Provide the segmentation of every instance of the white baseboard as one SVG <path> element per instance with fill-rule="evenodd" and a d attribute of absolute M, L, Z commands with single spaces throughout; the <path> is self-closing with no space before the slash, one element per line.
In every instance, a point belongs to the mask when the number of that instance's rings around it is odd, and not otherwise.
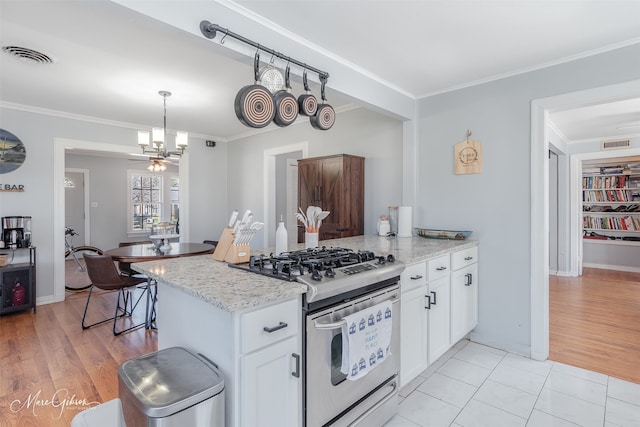
<path fill-rule="evenodd" d="M 50 296 L 38 297 L 36 299 L 36 306 L 45 305 L 57 302 L 53 295 L 48 295 Z"/>
<path fill-rule="evenodd" d="M 604 269 L 621 271 L 630 272 L 636 272 L 640 273 L 640 267 L 625 266 L 613 265 L 602 264 L 588 263 L 583 263 L 583 267 L 591 268 Z"/>
<path fill-rule="evenodd" d="M 551 275 L 565 277 L 570 277 L 575 276 L 570 273 L 572 272 L 567 271 L 550 271 L 549 274 Z"/>

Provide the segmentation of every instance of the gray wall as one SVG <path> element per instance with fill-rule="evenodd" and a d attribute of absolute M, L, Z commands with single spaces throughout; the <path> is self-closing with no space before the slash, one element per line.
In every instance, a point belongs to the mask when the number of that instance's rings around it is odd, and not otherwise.
<path fill-rule="evenodd" d="M 388 212 L 388 205 L 399 205 L 402 197 L 402 122 L 361 108 L 337 114 L 335 125 L 328 131 L 316 131 L 307 123 L 298 124 L 273 132 L 264 133 L 235 141 L 229 143 L 229 170 L 233 172 L 233 178 L 229 182 L 229 205 L 241 210 L 250 209 L 254 212 L 254 220 L 262 221 L 264 217 L 263 208 L 263 150 L 305 142 L 309 144 L 309 157 L 344 153 L 365 157 L 365 234 L 375 234 L 378 215 Z M 263 235 L 259 234 L 251 241 L 252 247 L 261 247 L 263 243 Z M 265 224 L 266 227 L 274 228 L 275 224 Z"/>
<path fill-rule="evenodd" d="M 65 247 L 54 248 L 53 210 L 58 203 L 64 205 L 64 200 L 54 200 L 54 138 L 61 138 L 110 144 L 131 145 L 133 152 L 138 152 L 136 129 L 46 115 L 2 107 L 0 111 L 0 127 L 13 133 L 26 145 L 27 157 L 24 164 L 16 171 L 0 176 L 0 184 L 11 183 L 25 185 L 25 192 L 19 193 L 0 192 L 0 216 L 19 215 L 31 215 L 34 243 L 38 248 L 38 278 L 37 297 L 39 302 L 50 301 L 54 294 L 54 259 L 59 263 Z M 218 143 L 215 148 L 207 148 L 201 138 L 190 136 L 189 155 L 189 173 L 188 182 L 192 195 L 190 199 L 188 218 L 191 227 L 189 236 L 185 236 L 185 240 L 200 241 L 217 233 L 225 225 L 227 189 L 226 143 Z"/>
<path fill-rule="evenodd" d="M 149 232 L 129 235 L 127 231 L 127 205 L 128 191 L 127 170 L 136 170 L 147 172 L 148 161 L 133 161 L 122 158 L 73 154 L 73 150 L 69 150 L 65 157 L 65 167 L 88 169 L 89 173 L 89 188 L 90 202 L 96 204 L 89 209 L 90 221 L 91 241 L 87 243 L 105 250 L 117 247 L 119 242 L 144 240 L 148 239 Z M 166 177 L 178 174 L 178 168 L 173 165 L 167 165 L 167 169 L 161 174 Z M 166 178 L 164 186 L 164 197 L 168 202 L 169 192 L 169 180 Z M 167 219 L 170 214 L 169 203 L 165 203 L 165 215 Z M 82 233 L 81 227 L 77 232 Z"/>
<path fill-rule="evenodd" d="M 640 44 L 568 63 L 420 100 L 418 107 L 418 163 L 416 220 L 418 224 L 436 228 L 473 230 L 472 238 L 480 240 L 479 287 L 479 324 L 472 337 L 478 341 L 523 354 L 529 354 L 531 323 L 530 217 L 531 213 L 531 102 L 536 99 L 634 80 L 640 78 Z M 464 139 L 467 128 L 473 132 L 472 138 L 483 142 L 483 173 L 474 175 L 453 175 L 453 145 Z"/>

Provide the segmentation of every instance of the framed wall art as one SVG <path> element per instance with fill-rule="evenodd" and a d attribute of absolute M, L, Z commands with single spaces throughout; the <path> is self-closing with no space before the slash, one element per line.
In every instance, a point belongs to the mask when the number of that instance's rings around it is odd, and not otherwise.
<path fill-rule="evenodd" d="M 24 145 L 20 139 L 10 132 L 0 128 L 0 174 L 3 174 L 11 172 L 19 168 L 24 162 L 26 158 L 26 150 Z"/>

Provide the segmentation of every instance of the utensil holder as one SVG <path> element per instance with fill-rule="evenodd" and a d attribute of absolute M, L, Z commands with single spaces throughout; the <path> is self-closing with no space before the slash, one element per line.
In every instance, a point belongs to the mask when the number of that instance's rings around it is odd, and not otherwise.
<path fill-rule="evenodd" d="M 233 229 L 227 226 L 223 231 L 220 237 L 217 245 L 213 254 L 213 260 L 224 261 L 227 253 L 232 245 L 235 237 L 233 233 Z"/>
<path fill-rule="evenodd" d="M 315 233 L 305 232 L 305 249 L 314 248 L 318 247 L 319 243 L 319 233 Z"/>
<path fill-rule="evenodd" d="M 246 262 L 248 262 L 250 258 L 250 244 L 244 244 L 242 245 L 231 245 L 229 249 L 224 258 L 224 262 L 225 261 L 229 263 L 236 264 Z"/>

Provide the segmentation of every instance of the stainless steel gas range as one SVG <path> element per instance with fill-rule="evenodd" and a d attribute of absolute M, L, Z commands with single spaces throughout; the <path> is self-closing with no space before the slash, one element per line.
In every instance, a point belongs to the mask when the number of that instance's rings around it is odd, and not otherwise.
<path fill-rule="evenodd" d="M 405 265 L 391 256 L 378 256 L 369 251 L 354 251 L 349 249 L 324 247 L 280 254 L 279 256 L 252 256 L 250 262 L 236 267 L 285 280 L 296 281 L 306 284 L 309 288 L 303 299 L 302 321 L 305 326 L 303 340 L 303 385 L 304 419 L 306 427 L 338 426 L 351 426 L 372 427 L 382 425 L 396 413 L 399 380 L 400 348 L 400 300 L 399 279 Z M 352 380 L 342 370 L 344 317 L 387 303 L 392 307 L 391 337 L 388 356 L 362 377 Z"/>

